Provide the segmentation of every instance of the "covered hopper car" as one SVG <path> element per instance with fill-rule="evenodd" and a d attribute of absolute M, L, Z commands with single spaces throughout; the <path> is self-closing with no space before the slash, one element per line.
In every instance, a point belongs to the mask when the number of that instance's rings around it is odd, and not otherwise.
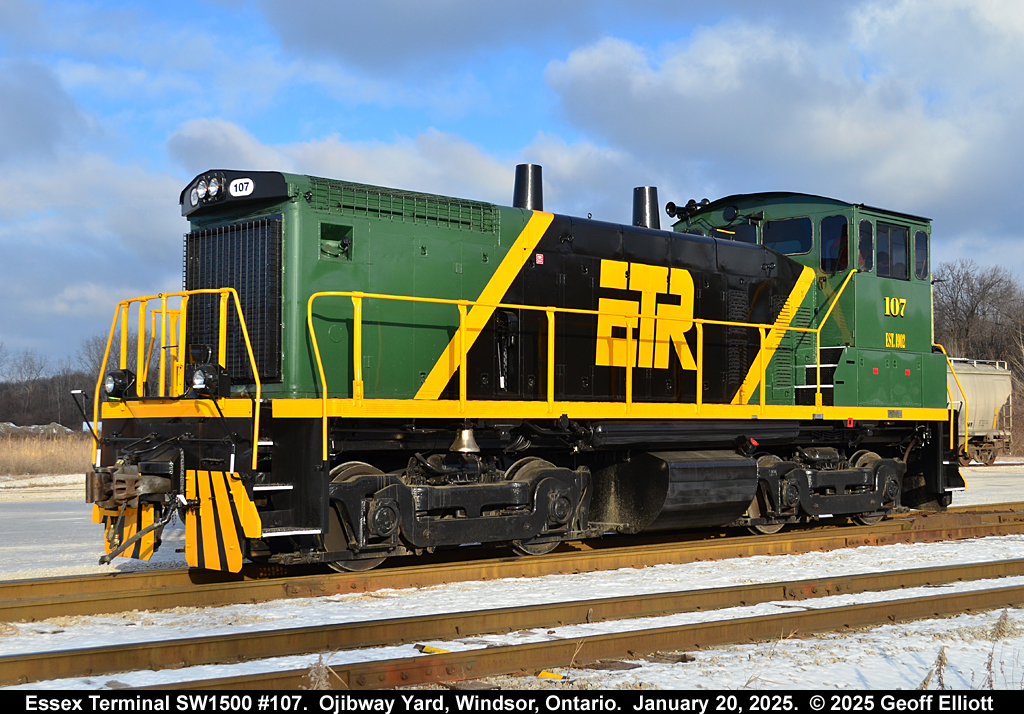
<path fill-rule="evenodd" d="M 930 223 L 926 218 L 809 195 L 767 192 L 667 206 L 674 230 L 661 230 L 655 188 L 636 188 L 630 226 L 545 212 L 538 166 L 519 166 L 512 207 L 309 176 L 271 172 L 212 170 L 193 178 L 179 198 L 186 219 L 183 290 L 121 302 L 112 321 L 109 346 L 120 367 L 98 379 L 93 418 L 101 425 L 86 494 L 105 530 L 107 554 L 149 558 L 174 514 L 185 522 L 187 562 L 198 568 L 238 571 L 244 559 L 281 564 L 325 563 L 337 569 L 366 570 L 391 557 L 474 543 L 507 545 L 525 554 L 543 554 L 566 540 L 707 526 L 737 526 L 769 534 L 787 525 L 834 517 L 873 522 L 902 507 L 944 508 L 962 483 L 955 454 L 956 428 L 945 398 L 946 357 L 933 343 L 929 261 Z"/>
<path fill-rule="evenodd" d="M 992 465 L 1000 453 L 1008 453 L 1012 445 L 1012 375 L 1006 361 L 978 360 L 951 357 L 947 375 L 947 387 L 951 408 L 956 412 L 957 430 L 959 437 L 958 455 L 962 466 L 966 466 L 973 460 L 986 465 Z"/>

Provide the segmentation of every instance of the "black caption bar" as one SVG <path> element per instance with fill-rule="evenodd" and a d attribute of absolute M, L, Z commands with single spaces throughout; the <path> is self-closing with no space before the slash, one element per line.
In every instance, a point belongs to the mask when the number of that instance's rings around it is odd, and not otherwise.
<path fill-rule="evenodd" d="M 424 691 L 365 693 L 329 692 L 269 692 L 233 694 L 179 693 L 108 691 L 92 693 L 27 693 L 8 690 L 0 692 L 0 702 L 8 712 L 126 712 L 233 713 L 386 714 L 492 714 L 548 714 L 555 712 L 677 712 L 699 714 L 809 714 L 840 712 L 844 714 L 909 713 L 949 713 L 1000 712 L 1018 714 L 1024 704 L 1023 691 L 893 691 L 824 693 L 808 691 L 762 692 L 706 691 L 618 691 L 600 692 L 571 690 L 512 692 L 486 691 Z"/>

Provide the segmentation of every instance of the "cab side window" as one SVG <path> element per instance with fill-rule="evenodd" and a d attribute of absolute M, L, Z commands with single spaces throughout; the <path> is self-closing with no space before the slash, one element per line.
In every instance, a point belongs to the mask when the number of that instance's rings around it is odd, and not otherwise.
<path fill-rule="evenodd" d="M 877 225 L 877 275 L 905 280 L 909 279 L 908 268 L 908 229 L 904 226 L 900 226 L 879 221 Z"/>
<path fill-rule="evenodd" d="M 859 224 L 859 245 L 858 270 L 862 272 L 871 272 L 873 268 L 874 242 L 873 226 L 870 220 L 861 220 Z"/>
<path fill-rule="evenodd" d="M 768 221 L 762 226 L 762 244 L 780 253 L 791 255 L 807 253 L 811 250 L 813 242 L 813 225 L 810 218 L 806 217 Z"/>
<path fill-rule="evenodd" d="M 848 224 L 846 216 L 832 216 L 821 219 L 819 232 L 821 243 L 821 271 L 832 274 L 846 270 L 848 266 L 849 241 L 848 236 Z"/>
<path fill-rule="evenodd" d="M 915 268 L 915 277 L 921 280 L 927 279 L 929 274 L 928 249 L 928 235 L 923 231 L 917 231 L 915 234 L 914 248 Z"/>

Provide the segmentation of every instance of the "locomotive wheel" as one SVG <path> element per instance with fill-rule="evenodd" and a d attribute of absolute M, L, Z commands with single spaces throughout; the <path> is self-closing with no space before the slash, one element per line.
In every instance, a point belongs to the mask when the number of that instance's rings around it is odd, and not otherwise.
<path fill-rule="evenodd" d="M 507 469 L 504 476 L 506 480 L 512 481 L 518 476 L 529 473 L 534 470 L 545 468 L 555 468 L 553 464 L 539 457 L 533 456 L 529 456 L 518 460 Z"/>
<path fill-rule="evenodd" d="M 330 472 L 332 482 L 339 483 L 354 478 L 370 475 L 383 475 L 383 471 L 363 462 L 352 461 L 344 463 L 333 468 Z M 381 557 L 342 561 L 327 562 L 328 567 L 337 572 L 361 572 L 370 570 L 378 566 L 385 561 L 387 557 Z M 335 538 L 340 538 L 340 542 L 331 538 L 328 542 L 328 550 L 340 550 L 347 549 L 347 543 L 343 537 L 344 530 L 337 508 L 332 506 L 329 510 L 331 521 L 331 534 L 335 534 Z"/>
<path fill-rule="evenodd" d="M 529 541 L 512 541 L 512 549 L 523 555 L 532 556 L 544 555 L 553 551 L 561 542 L 556 540 L 556 541 L 536 543 L 532 543 Z"/>
<path fill-rule="evenodd" d="M 885 516 L 884 512 L 875 514 L 862 514 L 852 517 L 852 520 L 859 525 L 870 526 L 874 525 L 882 521 Z"/>
<path fill-rule="evenodd" d="M 386 557 L 374 558 L 346 561 L 337 561 L 329 562 L 328 566 L 337 572 L 361 572 L 370 570 L 378 566 L 386 560 Z"/>
<path fill-rule="evenodd" d="M 854 453 L 850 459 L 850 466 L 853 468 L 863 468 L 868 467 L 882 458 L 877 453 L 867 450 L 861 450 Z"/>
<path fill-rule="evenodd" d="M 754 525 L 748 526 L 748 530 L 755 535 L 770 535 L 778 533 L 784 528 L 785 524 L 762 524 L 760 525 Z"/>
<path fill-rule="evenodd" d="M 531 472 L 539 469 L 554 468 L 553 464 L 539 457 L 531 456 L 517 460 L 505 471 L 505 478 L 510 481 L 522 476 L 527 476 Z M 528 540 L 524 541 L 520 540 L 511 542 L 512 549 L 521 555 L 534 556 L 544 555 L 551 552 L 559 545 L 560 541 L 534 543 Z"/>

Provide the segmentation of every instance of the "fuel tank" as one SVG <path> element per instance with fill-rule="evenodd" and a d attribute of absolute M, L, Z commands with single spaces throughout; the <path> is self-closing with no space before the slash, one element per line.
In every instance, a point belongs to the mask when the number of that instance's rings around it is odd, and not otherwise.
<path fill-rule="evenodd" d="M 744 514 L 754 497 L 757 486 L 757 465 L 755 460 L 739 455 L 734 451 L 693 451 L 640 452 L 633 455 L 630 460 L 605 468 L 594 475 L 594 495 L 592 503 L 591 524 L 625 533 L 723 525 L 731 523 Z"/>

